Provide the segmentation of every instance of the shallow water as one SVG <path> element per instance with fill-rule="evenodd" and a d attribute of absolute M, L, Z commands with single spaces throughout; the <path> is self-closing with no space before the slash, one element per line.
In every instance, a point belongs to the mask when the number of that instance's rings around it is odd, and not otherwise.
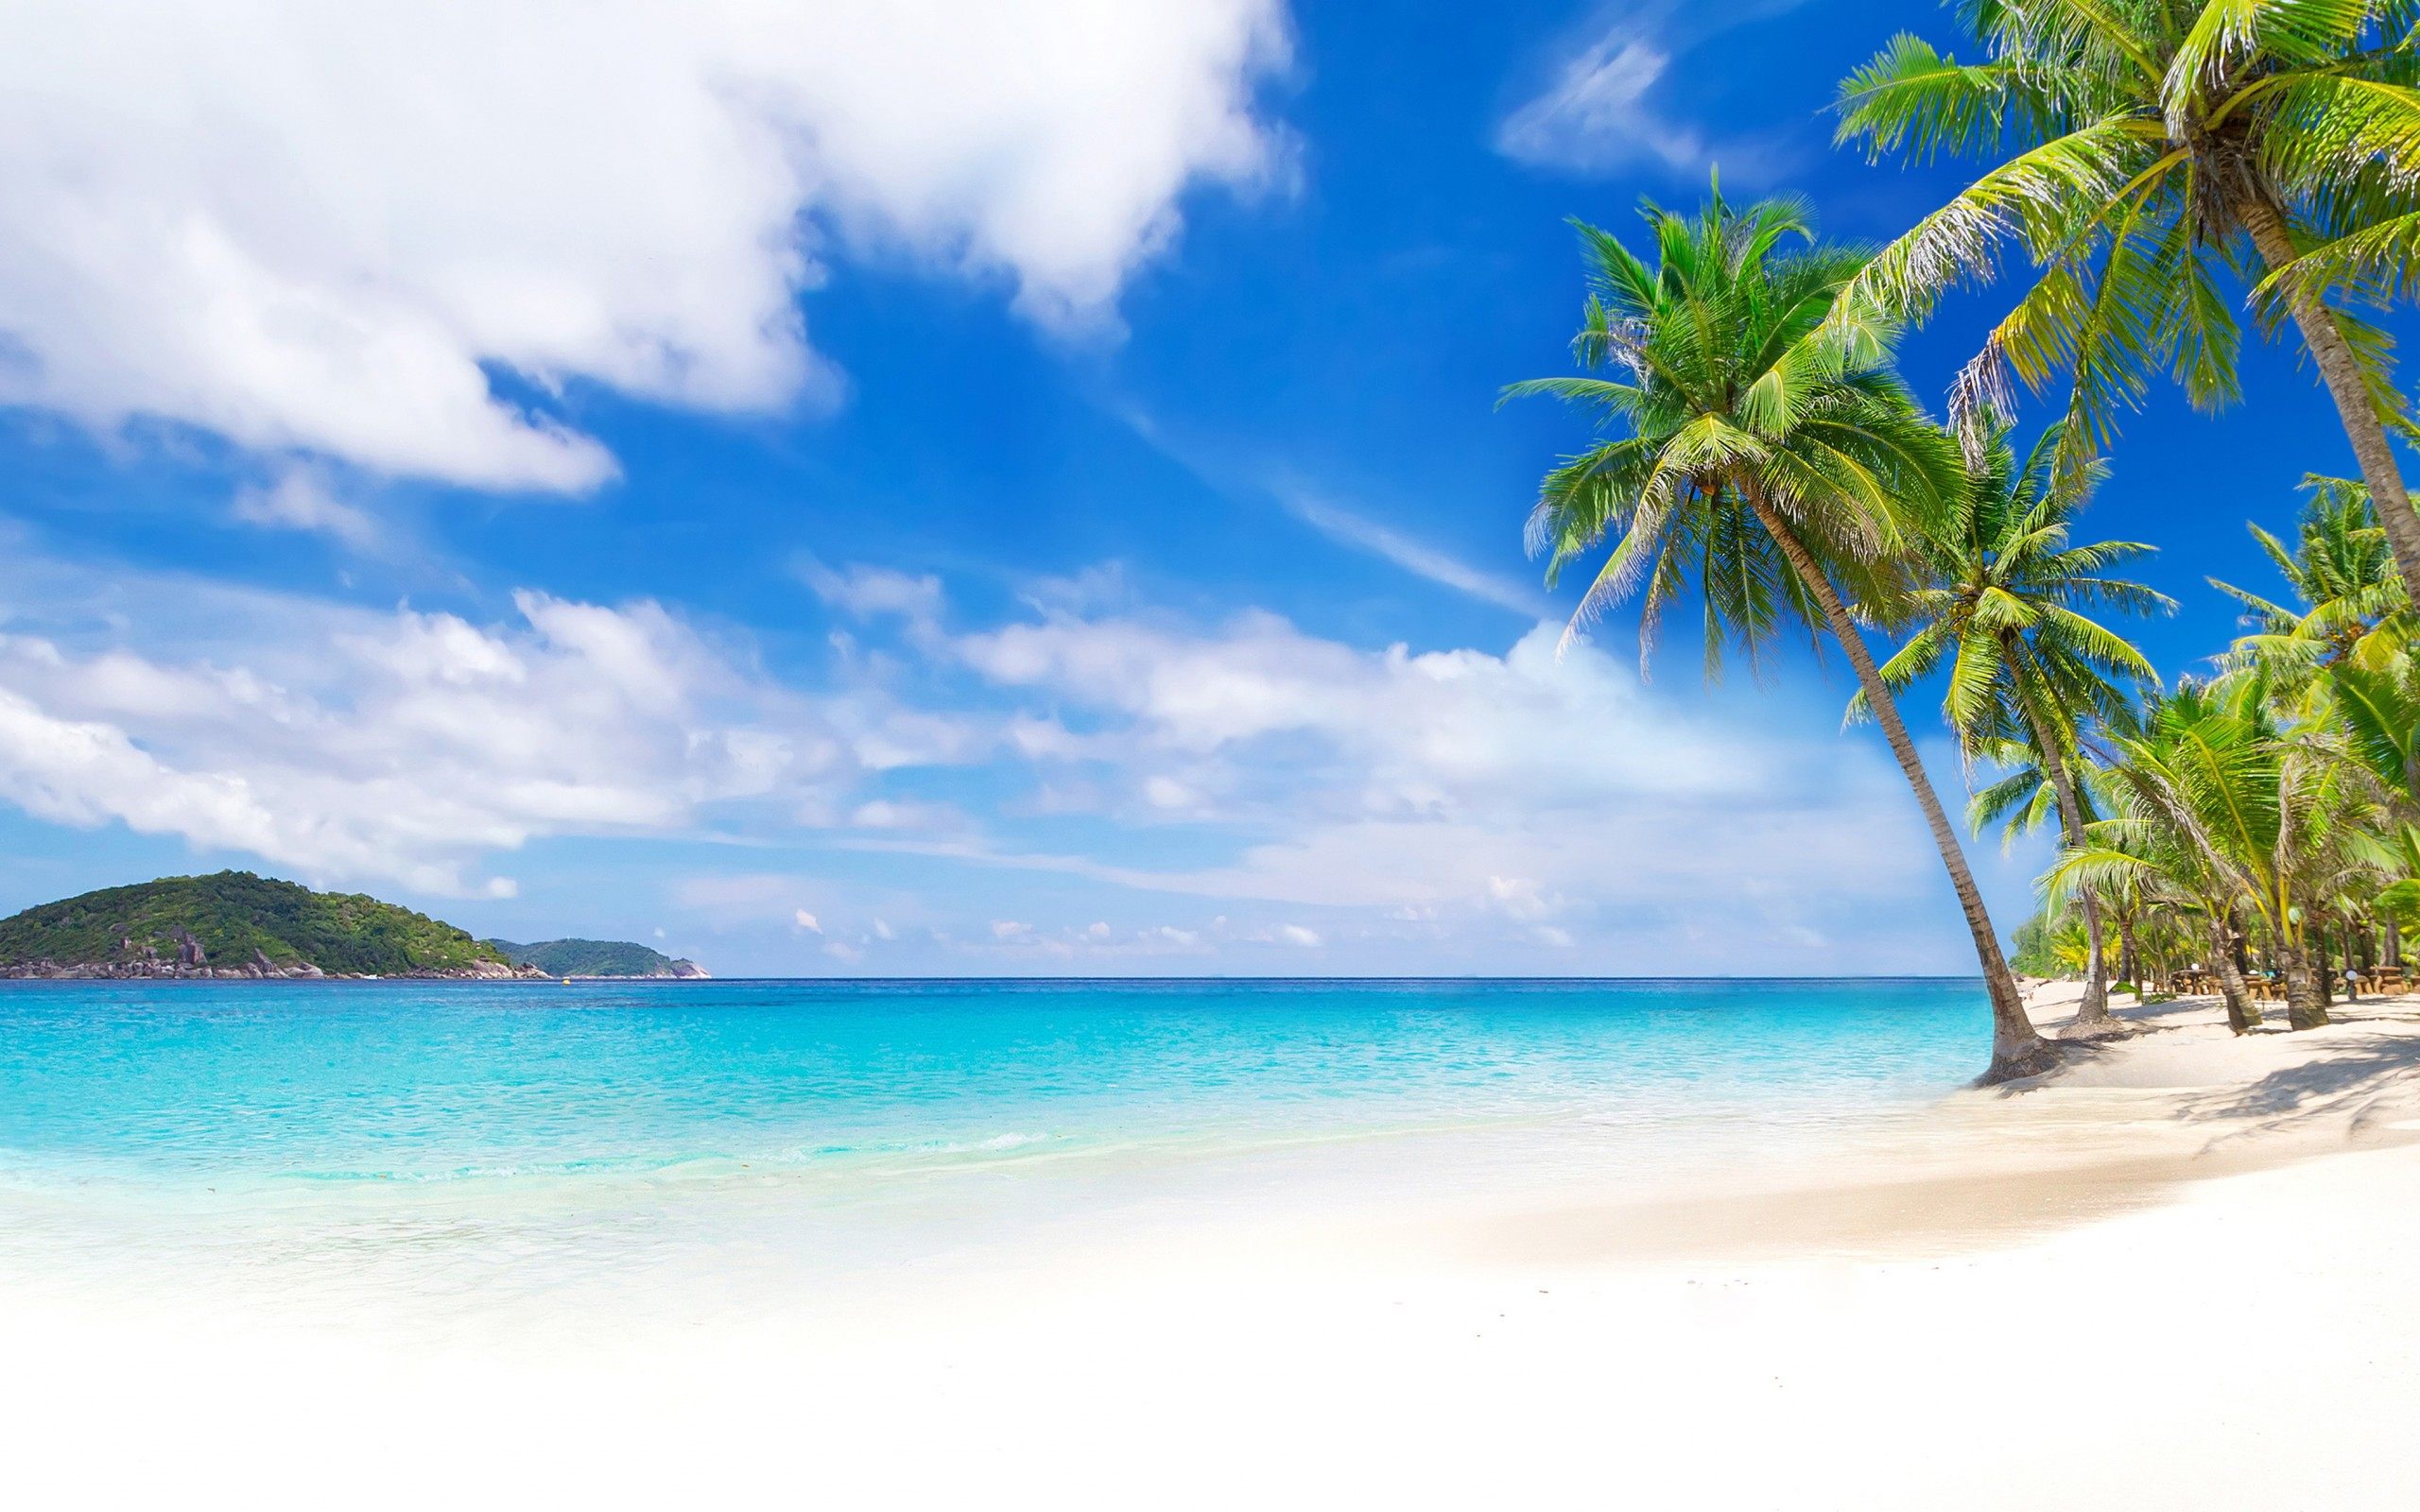
<path fill-rule="evenodd" d="M 1962 981 L 754 982 L 528 985 L 386 983 L 5 984 L 0 996 L 0 1155 L 13 1179 L 353 1183 L 659 1171 L 700 1161 L 880 1169 L 1153 1142 L 1242 1143 L 1579 1112 L 1618 1126 L 1763 1107 L 1781 1121 L 1946 1090 L 1976 1070 L 1987 1030 L 1979 990 Z"/>

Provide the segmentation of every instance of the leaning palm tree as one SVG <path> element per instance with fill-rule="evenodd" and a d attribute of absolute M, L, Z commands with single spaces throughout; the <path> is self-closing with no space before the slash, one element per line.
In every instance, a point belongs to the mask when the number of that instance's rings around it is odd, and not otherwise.
<path fill-rule="evenodd" d="M 2021 241 L 2041 275 L 1953 387 L 1953 420 L 1979 408 L 2007 408 L 2010 373 L 2031 387 L 2067 387 L 2070 458 L 2104 451 L 2118 409 L 2135 405 L 2156 372 L 2170 370 L 2200 406 L 2238 398 L 2238 301 L 2225 286 L 2259 288 L 2263 329 L 2279 296 L 2331 397 L 2414 602 L 2420 602 L 2420 526 L 2388 440 L 2403 416 L 2385 372 L 2382 337 L 2325 298 L 2393 294 L 2420 267 L 2420 51 L 2410 41 L 2420 9 L 2407 0 L 1962 0 L 1961 14 L 1983 43 L 1984 60 L 1962 63 L 1905 34 L 1841 85 L 1841 137 L 1882 153 L 2003 159 L 1875 258 L 1851 300 L 1919 318 L 1947 287 L 1988 280 L 2005 242 Z"/>
<path fill-rule="evenodd" d="M 2066 846 L 2083 845 L 2085 818 L 2076 774 L 2087 725 L 2125 719 L 2134 689 L 2157 686 L 2156 671 L 2136 646 L 2092 614 L 2100 610 L 2150 614 L 2173 610 L 2173 600 L 2140 584 L 2109 576 L 2110 570 L 2154 550 L 2139 541 L 2070 542 L 2072 527 L 2099 469 L 2063 476 L 2053 463 L 2062 444 L 2059 427 L 2046 431 L 2020 467 L 2002 426 L 1985 437 L 1982 459 L 1953 515 L 1919 540 L 1925 579 L 1906 600 L 1916 632 L 1880 672 L 1894 691 L 1947 669 L 1944 713 L 1969 762 L 2006 751 L 2011 734 L 2029 750 L 2056 808 Z M 2095 891 L 2079 889 L 2085 987 L 2071 1033 L 2080 1037 L 2108 1035 L 2119 1027 L 2108 1010 L 2100 912 Z"/>
<path fill-rule="evenodd" d="M 2254 538 L 2286 580 L 2296 603 L 2282 604 L 2213 577 L 2209 582 L 2242 605 L 2249 633 L 2238 639 L 2221 663 L 2229 667 L 2261 667 L 2274 684 L 2290 694 L 2304 691 L 2315 676 L 2349 662 L 2376 667 L 2396 655 L 2410 637 L 2409 603 L 2365 488 L 2356 481 L 2313 475 L 2305 478 L 2306 500 L 2293 550 L 2256 524 L 2250 526 Z"/>
<path fill-rule="evenodd" d="M 1791 621 L 1839 644 L 1921 807 L 1971 932 L 1993 1011 L 1992 1080 L 2045 1070 L 2055 1053 L 2031 1026 L 1957 838 L 1865 641 L 1857 615 L 1887 618 L 1905 591 L 1910 524 L 1953 507 L 1963 485 L 1955 442 L 1923 417 L 1887 364 L 1889 324 L 1853 315 L 1849 339 L 1818 335 L 1841 292 L 1865 264 L 1863 252 L 1817 241 L 1802 206 L 1780 199 L 1735 209 L 1717 193 L 1696 216 L 1646 207 L 1655 263 L 1645 262 L 1606 231 L 1580 226 L 1593 285 L 1574 351 L 1588 373 L 1512 385 L 1506 395 L 1547 394 L 1589 407 L 1620 432 L 1547 473 L 1530 524 L 1532 546 L 1550 555 L 1549 581 L 1569 562 L 1616 538 L 1573 617 L 1572 634 L 1615 602 L 1640 595 L 1642 658 L 1650 654 L 1662 612 L 1687 595 L 1702 605 L 1709 672 L 1719 669 L 1726 644 L 1754 656 Z"/>
<path fill-rule="evenodd" d="M 2364 836 L 2374 818 L 2341 760 L 2314 731 L 2281 728 L 2258 677 L 2238 675 L 2182 690 L 2156 704 L 2139 734 L 2112 736 L 2118 757 L 2111 771 L 2121 816 L 2103 829 L 2104 842 L 2067 856 L 2052 875 L 2064 881 L 2095 885 L 2111 874 L 2157 868 L 2196 877 L 2215 907 L 2242 907 L 2268 937 L 2286 978 L 2290 1024 L 2297 1030 L 2327 1023 L 2313 968 L 2314 928 L 2321 904 L 2359 885 L 2369 871 Z"/>
<path fill-rule="evenodd" d="M 2065 851 L 2042 883 L 2053 900 L 2088 880 L 2097 893 L 2149 911 L 2173 930 L 2187 952 L 2208 959 L 2232 1029 L 2241 1035 L 2260 1026 L 2263 1019 L 2236 959 L 2237 918 L 2241 909 L 2236 874 L 2216 863 L 2211 850 L 2197 843 L 2187 826 L 2156 803 L 2130 799 L 2122 793 L 2116 798 L 2117 814 L 2088 824 L 2084 844 Z"/>

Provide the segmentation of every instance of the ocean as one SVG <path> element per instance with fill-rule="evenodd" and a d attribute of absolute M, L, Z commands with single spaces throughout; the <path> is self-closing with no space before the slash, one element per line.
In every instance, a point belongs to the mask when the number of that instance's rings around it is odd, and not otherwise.
<path fill-rule="evenodd" d="M 1983 1061 L 1989 1030 L 1979 986 L 1952 980 L 955 981 L 527 984 L 345 983 L 0 983 L 0 1162 L 18 1177 L 125 1182 L 435 1182 L 546 1174 L 605 1177 L 735 1162 L 865 1171 L 1151 1145 L 1239 1144 L 1559 1116 L 1590 1117 L 1615 1140 L 1626 1125 L 1758 1114 L 1783 1123 L 1953 1089 Z"/>

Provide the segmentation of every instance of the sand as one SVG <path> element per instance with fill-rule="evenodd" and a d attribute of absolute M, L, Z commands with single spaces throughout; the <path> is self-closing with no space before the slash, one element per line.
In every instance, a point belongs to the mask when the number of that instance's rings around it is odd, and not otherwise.
<path fill-rule="evenodd" d="M 2147 1028 L 2037 1086 L 1962 1095 L 1821 1149 L 1643 1196 L 1508 1180 L 1420 1202 L 1238 1203 L 1125 1229 L 1075 1229 L 828 1287 L 785 1286 L 778 1267 L 676 1260 L 623 1288 L 500 1288 L 497 1300 L 285 1296 L 161 1256 L 125 1272 L 0 1290 L 0 1480 L 14 1505 L 607 1506 L 746 1503 L 822 1506 L 2411 1507 L 2420 1492 L 2420 1001 L 2344 1007 L 2331 1029 L 2235 1040 L 2207 1003 L 2124 1010 Z"/>

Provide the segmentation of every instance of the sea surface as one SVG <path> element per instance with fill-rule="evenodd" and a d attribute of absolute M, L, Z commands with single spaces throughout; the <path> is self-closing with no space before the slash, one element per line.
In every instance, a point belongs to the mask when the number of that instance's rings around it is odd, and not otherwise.
<path fill-rule="evenodd" d="M 274 1236 L 320 1245 L 533 1244 L 537 1234 L 665 1235 L 729 1194 L 794 1225 L 776 1238 L 835 1248 L 888 1224 L 885 1255 L 905 1253 L 898 1233 L 941 1234 L 967 1215 L 1096 1210 L 1183 1186 L 1249 1202 L 1301 1151 L 1334 1151 L 1333 1169 L 1404 1189 L 1585 1169 L 1616 1179 L 1716 1151 L 1785 1153 L 1850 1120 L 1933 1101 L 1975 1074 L 1987 1056 L 1988 1012 L 1978 982 L 1896 979 L 1765 981 L 734 981 L 640 983 L 0 983 L 0 1216 L 34 1244 L 211 1242 L 254 1255 Z"/>

